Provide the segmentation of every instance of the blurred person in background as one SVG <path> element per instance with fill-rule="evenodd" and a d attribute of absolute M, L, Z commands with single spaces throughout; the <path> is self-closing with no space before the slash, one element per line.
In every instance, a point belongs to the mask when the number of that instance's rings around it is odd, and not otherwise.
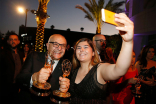
<path fill-rule="evenodd" d="M 135 104 L 135 97 L 132 93 L 132 89 L 131 91 L 132 85 L 136 84 L 137 81 L 140 81 L 136 78 L 134 77 L 138 76 L 138 71 L 136 67 L 135 66 L 135 52 L 133 51 L 131 64 L 126 74 L 119 79 L 114 82 L 115 84 L 113 86 L 114 88 L 111 95 L 112 95 L 112 101 L 113 99 L 112 103 L 113 102 L 112 104 Z"/>
<path fill-rule="evenodd" d="M 14 33 L 9 35 L 7 41 L 7 45 L 4 49 L 0 51 L 0 80 L 1 84 L 0 89 L 0 102 L 8 104 L 9 103 L 13 103 L 15 100 L 19 90 L 19 86 L 17 84 L 15 80 L 17 75 L 20 73 L 22 64 L 23 62 L 23 56 L 22 52 L 20 52 L 17 48 L 20 42 L 19 38 L 17 34 Z"/>
<path fill-rule="evenodd" d="M 92 39 L 93 43 L 96 47 L 97 52 L 99 55 L 100 61 L 105 61 L 105 56 L 106 52 L 105 47 L 106 49 L 106 40 L 105 36 L 101 34 L 99 34 L 95 35 Z"/>
<path fill-rule="evenodd" d="M 148 45 L 144 47 L 143 47 L 139 56 L 139 58 L 135 65 L 138 70 L 138 75 L 142 77 L 141 84 L 141 88 L 142 96 L 140 100 L 139 104 L 141 103 L 142 104 L 156 104 L 156 94 L 155 92 L 156 88 L 155 90 L 156 86 L 155 88 L 156 84 L 155 81 L 156 73 L 155 75 L 156 71 L 156 62 L 152 60 L 154 56 L 155 52 L 155 50 L 153 46 L 152 45 Z"/>
<path fill-rule="evenodd" d="M 64 59 L 68 59 L 68 60 L 72 61 L 72 57 L 74 49 L 70 47 L 70 44 L 68 44 L 64 55 L 63 57 Z"/>
<path fill-rule="evenodd" d="M 31 50 L 30 44 L 29 43 L 25 43 L 23 47 L 23 55 L 24 53 L 23 61 L 23 63 L 26 59 Z"/>
<path fill-rule="evenodd" d="M 111 48 L 109 47 L 106 48 L 106 49 L 105 62 L 112 63 L 110 64 L 115 64 L 116 62 L 114 57 L 113 56 L 113 52 Z"/>

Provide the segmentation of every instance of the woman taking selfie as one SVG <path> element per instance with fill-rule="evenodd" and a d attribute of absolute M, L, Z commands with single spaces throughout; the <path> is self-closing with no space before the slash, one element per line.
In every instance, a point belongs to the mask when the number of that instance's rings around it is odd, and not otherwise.
<path fill-rule="evenodd" d="M 107 81 L 114 80 L 118 79 L 126 73 L 131 63 L 133 46 L 133 23 L 125 14 L 121 13 L 119 14 L 115 14 L 115 21 L 119 26 L 115 29 L 119 30 L 120 34 L 123 39 L 122 46 L 120 53 L 116 62 L 116 64 L 103 63 L 99 63 L 99 57 L 95 48 L 95 47 L 90 39 L 84 38 L 80 39 L 76 44 L 74 48 L 74 52 L 72 64 L 73 64 L 73 70 L 71 74 L 70 90 L 71 96 L 71 104 L 98 104 L 106 104 L 107 90 Z"/>

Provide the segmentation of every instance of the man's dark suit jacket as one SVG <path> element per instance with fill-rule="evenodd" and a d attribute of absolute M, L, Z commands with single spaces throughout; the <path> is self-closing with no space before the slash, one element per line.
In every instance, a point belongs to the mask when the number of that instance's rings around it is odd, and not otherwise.
<path fill-rule="evenodd" d="M 13 86 L 14 77 L 15 71 L 15 64 L 12 54 L 12 50 L 8 48 L 6 49 L 1 50 L 0 55 L 0 84 L 1 82 L 0 87 L 0 95 L 3 96 L 7 96 L 11 93 Z M 19 51 L 18 50 L 19 57 L 20 56 L 21 64 L 22 66 L 23 60 L 23 54 Z"/>
<path fill-rule="evenodd" d="M 19 100 L 21 100 L 20 104 L 21 103 L 23 104 L 27 104 L 30 103 L 28 104 L 34 103 L 32 104 L 37 104 L 42 102 L 42 98 L 45 98 L 43 97 L 38 97 L 34 95 L 29 91 L 30 85 L 31 75 L 32 77 L 33 73 L 38 72 L 43 66 L 44 68 L 45 59 L 45 55 L 44 51 L 43 53 L 35 52 L 31 52 L 33 53 L 29 54 L 22 68 L 21 72 L 17 77 L 17 83 L 21 85 L 22 87 L 21 86 L 21 91 L 19 95 Z M 59 76 L 62 76 L 63 72 L 62 74 L 62 68 L 61 66 L 62 60 L 60 59 L 57 65 L 48 80 L 48 81 L 51 85 L 51 87 L 52 91 L 57 90 L 59 90 Z M 51 99 L 46 99 L 49 100 Z"/>

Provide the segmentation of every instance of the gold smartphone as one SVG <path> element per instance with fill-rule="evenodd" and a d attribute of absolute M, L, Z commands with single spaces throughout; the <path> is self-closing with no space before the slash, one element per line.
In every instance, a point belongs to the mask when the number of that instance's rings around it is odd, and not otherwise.
<path fill-rule="evenodd" d="M 114 25 L 116 25 L 117 27 L 117 25 L 114 21 L 115 18 L 114 17 L 115 13 L 111 11 L 105 9 L 101 9 L 102 15 L 102 20 L 107 23 Z"/>

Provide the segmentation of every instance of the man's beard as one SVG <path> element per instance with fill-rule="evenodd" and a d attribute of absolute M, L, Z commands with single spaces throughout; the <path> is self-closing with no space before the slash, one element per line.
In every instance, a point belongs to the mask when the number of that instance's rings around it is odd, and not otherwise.
<path fill-rule="evenodd" d="M 18 45 L 14 46 L 14 47 L 10 45 L 8 46 L 12 49 L 16 49 Z"/>
<path fill-rule="evenodd" d="M 18 47 L 16 46 L 14 47 L 12 47 L 12 49 L 16 49 Z"/>

